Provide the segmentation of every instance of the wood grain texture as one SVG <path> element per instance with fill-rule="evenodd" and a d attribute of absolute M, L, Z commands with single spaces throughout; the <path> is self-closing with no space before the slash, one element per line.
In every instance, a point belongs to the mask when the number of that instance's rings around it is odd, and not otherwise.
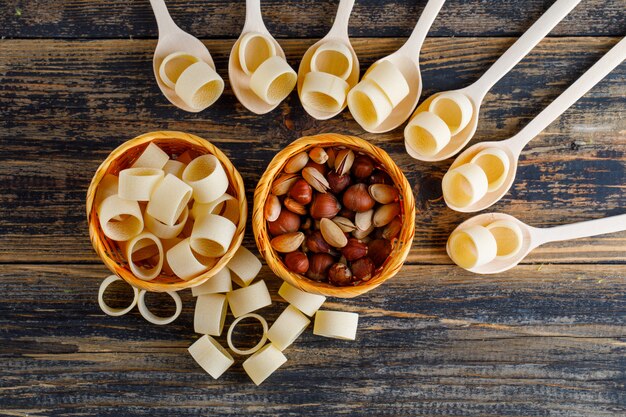
<path fill-rule="evenodd" d="M 0 7 L 0 35 L 9 38 L 122 38 L 157 37 L 157 27 L 148 1 L 135 1 L 113 0 L 102 2 L 83 0 L 62 1 L 58 0 L 5 0 Z M 504 0 L 492 1 L 456 0 L 445 3 L 430 31 L 430 36 L 446 37 L 453 36 L 519 36 L 552 4 L 554 0 Z M 296 1 L 269 0 L 261 2 L 264 20 L 271 33 L 277 37 L 321 38 L 327 33 L 336 12 L 338 0 L 302 0 Z M 193 0 L 168 0 L 167 4 L 173 18 L 181 28 L 200 38 L 237 38 L 244 23 L 245 1 Z M 413 28 L 427 0 L 357 0 L 350 21 L 350 35 L 354 37 L 382 37 L 407 36 Z M 585 0 L 554 30 L 553 35 L 564 36 L 570 35 L 617 36 L 622 35 L 626 2 L 622 0 Z"/>
<path fill-rule="evenodd" d="M 184 309 L 180 318 L 169 327 L 147 325 L 136 311 L 118 319 L 102 315 L 95 302 L 98 283 L 105 274 L 103 266 L 59 265 L 14 265 L 1 269 L 0 331 L 0 407 L 6 415 L 32 416 L 133 415 L 209 415 L 300 416 L 341 415 L 410 416 L 418 415 L 561 416 L 617 416 L 625 413 L 626 341 L 625 266 L 547 266 L 539 270 L 533 266 L 522 266 L 507 274 L 479 278 L 449 266 L 409 266 L 378 290 L 357 299 L 328 302 L 327 307 L 359 312 L 360 320 L 357 342 L 345 342 L 315 337 L 309 329 L 286 353 L 289 362 L 259 388 L 248 381 L 239 362 L 217 382 L 202 372 L 184 350 L 197 336 L 192 333 L 193 301 L 188 291 L 183 292 Z M 268 281 L 275 303 L 261 312 L 272 322 L 286 305 L 275 295 L 280 282 L 265 267 L 260 276 Z M 113 299 L 123 302 L 127 293 L 113 289 Z"/>
<path fill-rule="evenodd" d="M 238 103 L 229 88 L 214 107 L 199 114 L 188 114 L 174 108 L 159 94 L 149 63 L 154 41 L 103 40 L 99 41 L 0 41 L 0 114 L 4 117 L 0 141 L 3 151 L 0 167 L 0 224 L 4 236 L 0 243 L 0 261 L 98 262 L 88 243 L 83 208 L 86 189 L 99 163 L 120 143 L 143 132 L 160 129 L 189 131 L 215 142 L 233 160 L 245 179 L 249 198 L 267 163 L 278 150 L 299 136 L 324 132 L 338 132 L 356 135 L 372 141 L 392 154 L 413 185 L 418 203 L 417 232 L 409 263 L 450 263 L 443 248 L 449 232 L 467 217 L 447 209 L 441 198 L 440 180 L 451 161 L 433 164 L 418 162 L 405 155 L 401 128 L 384 135 L 365 134 L 346 111 L 328 122 L 315 121 L 303 112 L 295 94 L 266 117 L 255 117 Z M 492 210 L 504 211 L 536 226 L 547 226 L 623 213 L 625 205 L 626 121 L 623 116 L 626 93 L 626 65 L 621 65 L 531 143 L 523 156 L 514 189 Z M 481 110 L 481 120 L 475 140 L 502 139 L 512 136 L 618 40 L 611 38 L 569 38 L 548 38 L 490 92 Z M 497 39 L 428 39 L 422 54 L 424 97 L 437 91 L 461 87 L 474 81 L 514 40 L 509 38 Z M 626 233 L 550 245 L 535 251 L 527 261 L 533 263 L 570 262 L 626 262 Z M 401 44 L 400 39 L 370 39 L 354 42 L 364 67 Z M 207 41 L 218 68 L 225 68 L 231 41 Z M 311 42 L 286 39 L 283 43 L 289 60 L 295 64 Z M 247 245 L 254 245 L 249 233 Z"/>

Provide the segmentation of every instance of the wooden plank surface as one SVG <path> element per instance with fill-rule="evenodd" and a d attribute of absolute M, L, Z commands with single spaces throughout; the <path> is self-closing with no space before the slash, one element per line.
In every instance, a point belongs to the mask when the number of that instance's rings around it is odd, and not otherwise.
<path fill-rule="evenodd" d="M 477 277 L 451 265 L 444 251 L 445 239 L 456 225 L 470 216 L 448 210 L 442 200 L 440 181 L 451 161 L 429 164 L 410 160 L 403 148 L 401 129 L 382 135 L 365 134 L 346 111 L 330 121 L 318 122 L 304 113 L 294 93 L 271 114 L 259 118 L 241 107 L 227 85 L 223 97 L 209 110 L 191 115 L 171 107 L 155 85 L 151 65 L 157 29 L 147 1 L 0 1 L 0 274 L 0 415 L 5 416 L 287 416 L 626 416 L 626 233 L 548 245 L 535 251 L 521 266 L 503 274 Z M 300 136 L 324 132 L 354 134 L 385 148 L 405 172 L 415 192 L 418 209 L 414 246 L 401 273 L 374 292 L 352 300 L 328 300 L 328 308 L 360 313 L 358 340 L 352 343 L 314 337 L 310 329 L 286 352 L 289 362 L 259 388 L 250 383 L 239 362 L 217 382 L 202 372 L 185 351 L 193 341 L 193 299 L 188 291 L 181 293 L 185 308 L 176 323 L 162 327 L 147 324 L 136 310 L 120 319 L 103 315 L 96 303 L 99 281 L 109 273 L 90 248 L 84 213 L 85 191 L 99 163 L 118 145 L 139 134 L 158 129 L 182 130 L 207 138 L 229 155 L 244 177 L 249 202 L 259 177 L 276 151 Z M 626 209 L 626 64 L 620 66 L 540 135 L 525 149 L 512 192 L 493 208 L 542 227 L 624 213 Z M 506 139 L 516 133 L 624 35 L 626 0 L 585 0 L 486 96 L 475 141 Z M 553 1 L 496 1 L 459 0 L 446 2 L 420 54 L 425 97 L 438 91 L 462 87 L 476 80 Z M 426 0 L 357 0 L 349 29 L 363 69 L 400 45 L 409 34 Z M 229 51 L 243 24 L 244 1 L 167 0 L 173 17 L 182 28 L 204 39 L 225 79 Z M 337 0 L 262 1 L 267 26 L 280 40 L 294 68 L 305 50 L 329 29 Z M 271 323 L 285 306 L 276 294 L 280 281 L 264 267 L 260 277 L 267 280 L 275 303 L 261 312 Z M 149 305 L 165 316 L 173 311 L 165 296 L 150 295 Z M 116 286 L 108 300 L 122 307 L 128 294 Z M 250 226 L 244 244 L 254 248 Z M 243 326 L 254 337 L 259 331 Z"/>
<path fill-rule="evenodd" d="M 375 292 L 353 300 L 331 301 L 327 306 L 360 313 L 358 341 L 344 342 L 316 337 L 309 330 L 285 352 L 289 362 L 259 388 L 248 381 L 239 363 L 216 383 L 200 371 L 184 349 L 197 337 L 192 333 L 193 302 L 188 291 L 183 292 L 184 310 L 177 322 L 165 327 L 147 325 L 136 311 L 120 319 L 102 315 L 95 302 L 98 283 L 104 271 L 102 266 L 60 265 L 14 265 L 0 270 L 0 325 L 5 336 L 0 351 L 3 362 L 0 383 L 0 407 L 8 415 L 55 416 L 123 415 L 241 415 L 268 416 L 373 415 L 377 416 L 456 415 L 525 416 L 614 416 L 626 413 L 624 384 L 626 348 L 624 282 L 626 266 L 546 266 L 540 270 L 533 266 L 522 266 L 507 274 L 479 278 L 449 266 L 426 267 L 410 266 Z M 273 306 L 261 312 L 272 321 L 286 305 L 275 296 Z M 262 273 L 274 295 L 280 282 L 264 269 Z M 112 298 L 123 303 L 127 294 L 120 290 Z M 170 312 L 165 307 L 155 312 Z"/>
<path fill-rule="evenodd" d="M 111 0 L 104 2 L 95 2 L 88 0 L 51 1 L 45 0 L 5 0 L 0 6 L 0 35 L 9 38 L 125 38 L 156 37 L 157 29 L 148 1 Z M 492 1 L 457 0 L 446 2 L 430 31 L 429 36 L 519 36 L 538 18 L 552 1 L 538 0 L 500 0 Z M 181 28 L 200 38 L 237 38 L 244 23 L 245 1 L 227 2 L 216 0 L 168 0 L 167 4 L 173 18 Z M 301 0 L 297 1 L 265 0 L 261 4 L 264 20 L 271 33 L 276 37 L 320 38 L 326 34 L 336 11 L 337 0 Z M 380 37 L 407 36 L 413 28 L 425 4 L 426 0 L 357 0 L 350 21 L 350 35 L 354 37 Z M 553 35 L 622 36 L 626 0 L 585 0 L 554 30 Z"/>
<path fill-rule="evenodd" d="M 146 131 L 161 129 L 189 131 L 213 141 L 233 159 L 245 178 L 249 197 L 268 162 L 280 148 L 302 135 L 333 131 L 355 134 L 384 147 L 403 168 L 416 193 L 419 211 L 416 236 L 409 263 L 449 263 L 444 247 L 448 234 L 467 216 L 448 210 L 441 198 L 440 180 L 451 161 L 433 164 L 418 162 L 405 155 L 401 128 L 384 135 L 365 134 L 346 111 L 331 121 L 317 122 L 303 112 L 295 94 L 267 117 L 256 117 L 239 104 L 229 88 L 214 107 L 199 114 L 187 114 L 172 108 L 157 90 L 149 63 L 154 40 L 40 41 L 17 40 L 0 42 L 0 71 L 4 93 L 0 99 L 0 111 L 5 117 L 5 133 L 0 139 L 4 152 L 0 173 L 0 198 L 5 202 L 0 209 L 0 223 L 5 235 L 0 244 L 0 261 L 32 261 L 97 262 L 88 241 L 83 211 L 85 191 L 96 168 L 109 152 L 124 141 Z M 622 213 L 625 206 L 626 120 L 623 116 L 626 93 L 626 65 L 621 65 L 530 144 L 523 156 L 516 182 L 511 192 L 492 210 L 504 211 L 534 225 L 543 227 Z M 505 139 L 517 132 L 618 40 L 614 38 L 568 38 L 547 39 L 489 93 L 481 110 L 481 122 L 475 140 Z M 473 82 L 514 40 L 509 38 L 484 39 L 428 39 L 422 54 L 424 97 L 438 90 L 458 88 Z M 626 233 L 590 239 L 549 245 L 534 252 L 527 262 L 626 262 Z M 400 44 L 401 39 L 371 39 L 354 42 L 364 67 Z M 208 41 L 218 67 L 224 69 L 232 41 Z M 311 42 L 298 40 L 283 41 L 290 61 L 295 64 Z M 250 233 L 246 244 L 254 246 Z"/>

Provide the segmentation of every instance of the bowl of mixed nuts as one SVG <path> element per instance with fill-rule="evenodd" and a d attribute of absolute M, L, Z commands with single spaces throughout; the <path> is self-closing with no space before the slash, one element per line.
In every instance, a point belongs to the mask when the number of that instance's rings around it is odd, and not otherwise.
<path fill-rule="evenodd" d="M 410 186 L 405 176 L 385 151 L 357 137 L 334 134 L 322 134 L 299 138 L 276 155 L 261 178 L 255 192 L 253 214 L 253 229 L 258 248 L 273 272 L 292 285 L 311 293 L 346 298 L 354 297 L 369 291 L 395 275 L 404 263 L 411 246 L 415 230 L 415 200 Z"/>

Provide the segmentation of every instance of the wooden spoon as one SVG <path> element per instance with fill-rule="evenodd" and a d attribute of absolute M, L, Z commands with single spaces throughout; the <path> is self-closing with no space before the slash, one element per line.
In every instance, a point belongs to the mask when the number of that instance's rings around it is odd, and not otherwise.
<path fill-rule="evenodd" d="M 507 214 L 499 213 L 487 213 L 475 216 L 460 224 L 454 231 L 461 230 L 474 225 L 485 226 L 499 220 L 511 221 L 519 227 L 522 233 L 522 242 L 521 247 L 515 255 L 505 259 L 497 258 L 487 263 L 467 270 L 479 274 L 494 274 L 508 270 L 519 264 L 532 250 L 545 243 L 569 240 L 617 232 L 626 230 L 626 214 L 572 224 L 546 228 L 538 228 L 530 226 Z M 447 245 L 448 256 L 451 250 Z"/>
<path fill-rule="evenodd" d="M 150 0 L 151 5 L 157 22 L 159 34 L 158 42 L 153 57 L 153 71 L 159 87 L 166 98 L 174 105 L 186 111 L 196 113 L 203 109 L 192 108 L 185 103 L 176 95 L 175 91 L 164 84 L 159 75 L 159 68 L 164 58 L 175 52 L 186 52 L 202 60 L 215 69 L 215 64 L 206 46 L 198 39 L 179 28 L 172 19 L 168 11 L 164 0 Z"/>
<path fill-rule="evenodd" d="M 412 33 L 403 46 L 394 53 L 379 60 L 370 67 L 371 70 L 378 62 L 385 60 L 392 62 L 403 75 L 409 86 L 409 93 L 398 105 L 394 107 L 390 115 L 375 128 L 363 128 L 372 133 L 382 133 L 390 131 L 406 121 L 417 104 L 422 90 L 422 85 L 419 58 L 420 51 L 427 34 L 439 11 L 445 2 L 445 0 L 430 0 L 426 5 Z"/>
<path fill-rule="evenodd" d="M 599 60 L 516 135 L 509 139 L 497 142 L 484 142 L 473 145 L 462 153 L 451 166 L 450 170 L 469 162 L 479 152 L 486 149 L 500 149 L 507 155 L 509 162 L 506 177 L 499 187 L 492 191 L 487 192 L 484 196 L 471 205 L 463 207 L 457 207 L 446 201 L 449 207 L 459 212 L 474 212 L 486 209 L 501 199 L 504 194 L 509 190 L 515 178 L 519 158 L 522 150 L 528 143 L 587 92 L 622 62 L 626 57 L 626 38 L 623 38 Z"/>
<path fill-rule="evenodd" d="M 267 37 L 275 46 L 276 55 L 285 59 L 285 55 L 283 50 L 276 40 L 274 39 L 265 26 L 262 18 L 260 0 L 246 0 L 246 16 L 244 26 L 240 36 L 233 46 L 229 60 L 229 78 L 231 87 L 238 100 L 249 110 L 257 114 L 264 114 L 270 112 L 281 103 L 269 104 L 264 101 L 257 95 L 253 91 L 250 87 L 250 76 L 243 71 L 239 60 L 238 51 L 241 40 L 248 32 L 257 32 Z"/>
<path fill-rule="evenodd" d="M 448 158 L 456 154 L 469 142 L 476 132 L 481 104 L 488 91 L 503 77 L 547 35 L 581 0 L 558 0 L 474 83 L 469 86 L 459 90 L 452 90 L 464 95 L 471 101 L 473 109 L 471 120 L 466 127 L 451 138 L 449 144 L 433 155 L 426 155 L 413 150 L 407 146 L 407 151 L 413 158 L 424 161 L 440 161 Z M 427 111 L 432 101 L 442 93 L 436 93 L 421 103 L 413 114 L 412 117 L 422 112 Z"/>
<path fill-rule="evenodd" d="M 348 48 L 352 56 L 352 69 L 349 76 L 346 80 L 350 88 L 354 87 L 358 82 L 360 71 L 358 58 L 350 42 L 348 34 L 348 24 L 350 16 L 355 0 L 340 0 L 334 23 L 327 35 L 308 49 L 304 55 L 301 61 L 298 72 L 298 82 L 297 87 L 298 93 L 300 96 L 305 75 L 310 71 L 311 59 L 318 47 L 327 42 L 331 41 L 343 44 Z M 345 109 L 347 102 L 345 102 L 341 109 L 335 112 L 330 112 L 322 111 L 305 106 L 303 101 L 303 106 L 307 112 L 313 117 L 319 120 L 324 120 L 332 118 Z"/>

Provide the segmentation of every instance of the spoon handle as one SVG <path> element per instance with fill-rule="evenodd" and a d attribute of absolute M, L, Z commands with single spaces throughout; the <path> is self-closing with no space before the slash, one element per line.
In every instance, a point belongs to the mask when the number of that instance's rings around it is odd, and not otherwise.
<path fill-rule="evenodd" d="M 525 56 L 577 5 L 582 0 L 558 0 L 493 64 L 469 89 L 468 93 L 473 96 L 476 102 L 481 102 L 487 92 Z"/>
<path fill-rule="evenodd" d="M 536 229 L 539 236 L 537 238 L 539 244 L 550 242 L 562 241 L 587 237 L 618 232 L 626 230 L 626 214 L 623 214 L 615 216 L 576 223 L 572 224 L 540 229 Z"/>
<path fill-rule="evenodd" d="M 568 88 L 520 131 L 513 137 L 509 141 L 511 148 L 514 153 L 519 153 L 526 145 L 531 140 L 535 137 L 549 125 L 558 117 L 615 68 L 626 58 L 626 37 L 620 41 Z"/>
<path fill-rule="evenodd" d="M 402 47 L 397 51 L 412 58 L 417 62 L 419 59 L 419 54 L 423 43 L 431 26 L 446 0 L 429 0 L 424 9 L 410 36 Z"/>
<path fill-rule="evenodd" d="M 260 0 L 246 0 L 246 10 L 245 21 L 243 31 L 244 32 L 252 31 L 262 33 L 266 33 L 268 32 L 264 24 L 262 17 Z"/>
<path fill-rule="evenodd" d="M 340 0 L 335 19 L 333 24 L 329 32 L 331 36 L 348 38 L 348 26 L 349 20 L 355 1 L 356 0 Z"/>
<path fill-rule="evenodd" d="M 156 19 L 159 32 L 160 36 L 179 28 L 178 27 L 173 20 L 170 15 L 164 0 L 150 0 L 151 6 Z"/>

